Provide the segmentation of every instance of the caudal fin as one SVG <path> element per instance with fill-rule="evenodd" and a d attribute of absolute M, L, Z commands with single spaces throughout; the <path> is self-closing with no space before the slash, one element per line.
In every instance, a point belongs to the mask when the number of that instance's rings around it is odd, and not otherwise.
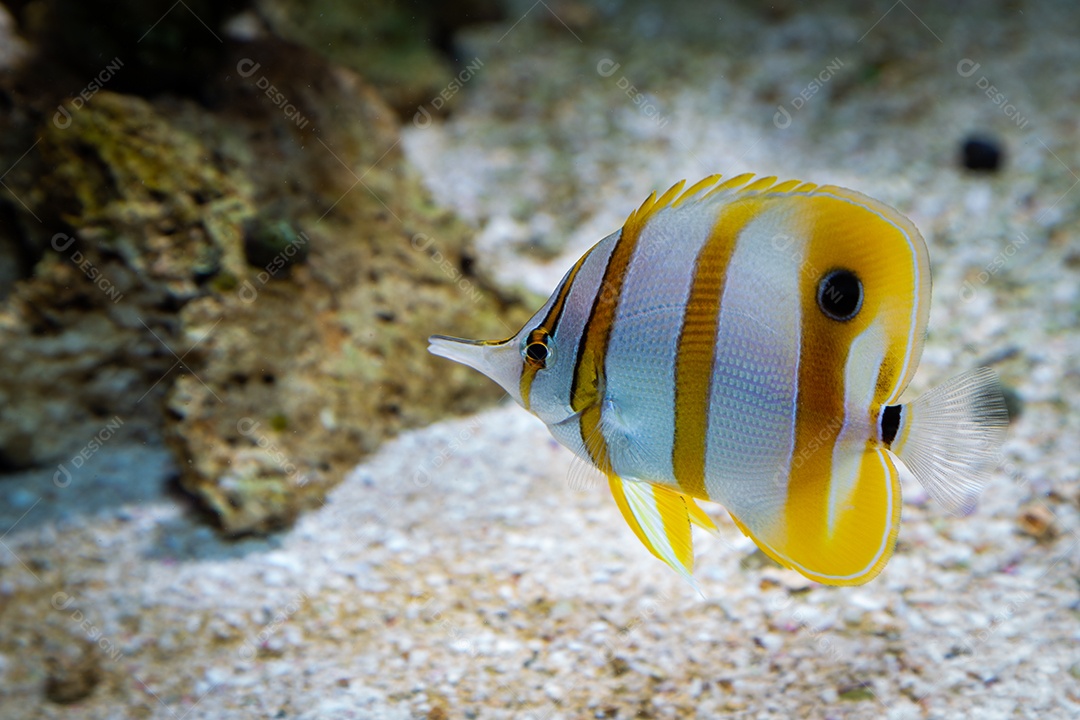
<path fill-rule="evenodd" d="M 978 368 L 954 377 L 902 408 L 899 425 L 891 449 L 919 480 L 930 496 L 954 514 L 961 515 L 971 511 L 980 492 L 996 463 L 1008 423 L 1009 416 L 997 374 L 990 368 Z"/>

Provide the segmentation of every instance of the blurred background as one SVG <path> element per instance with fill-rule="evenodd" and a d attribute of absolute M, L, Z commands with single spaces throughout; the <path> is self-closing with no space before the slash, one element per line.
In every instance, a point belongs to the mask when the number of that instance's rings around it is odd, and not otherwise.
<path fill-rule="evenodd" d="M 559 0 L 116 2 L 3 1 L 0 14 L 0 717 L 580 718 L 585 717 L 1075 717 L 1080 711 L 1080 444 L 1080 127 L 1080 12 L 1071 3 L 717 3 Z M 723 537 L 697 542 L 703 598 L 638 547 L 603 488 L 568 488 L 569 453 L 480 374 L 427 354 L 428 334 L 506 338 L 541 304 L 570 265 L 655 190 L 715 173 L 754 173 L 848 186 L 898 207 L 926 236 L 935 277 L 930 332 L 913 395 L 962 370 L 988 364 L 1002 374 L 1014 418 L 1000 464 L 977 512 L 954 519 L 910 486 L 896 558 L 865 588 L 824 588 L 773 565 L 713 506 Z"/>

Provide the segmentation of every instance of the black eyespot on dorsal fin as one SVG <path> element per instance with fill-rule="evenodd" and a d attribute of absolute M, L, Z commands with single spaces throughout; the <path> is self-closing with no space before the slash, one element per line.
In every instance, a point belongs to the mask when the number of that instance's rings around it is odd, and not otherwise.
<path fill-rule="evenodd" d="M 893 405 L 884 407 L 881 414 L 880 427 L 880 433 L 882 442 L 888 447 L 895 439 L 900 426 L 902 414 L 902 405 Z"/>

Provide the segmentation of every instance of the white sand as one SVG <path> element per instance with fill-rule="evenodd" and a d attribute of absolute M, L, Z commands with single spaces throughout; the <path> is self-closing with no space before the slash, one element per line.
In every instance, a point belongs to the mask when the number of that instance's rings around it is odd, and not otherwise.
<path fill-rule="evenodd" d="M 406 434 L 356 470 L 321 511 L 304 517 L 280 542 L 225 546 L 166 501 L 148 502 L 115 514 L 18 528 L 6 538 L 2 590 L 8 601 L 6 632 L 14 614 L 75 637 L 83 632 L 70 614 L 79 608 L 119 655 L 102 661 L 108 676 L 90 699 L 69 708 L 41 701 L 37 651 L 5 655 L 3 717 L 115 717 L 122 703 L 138 716 L 161 718 L 292 717 L 317 718 L 510 717 L 715 717 L 735 710 L 749 717 L 945 717 L 977 709 L 979 717 L 1070 717 L 1077 710 L 1076 513 L 1054 508 L 1068 535 L 1046 546 L 1014 533 L 1016 508 L 1030 489 L 999 476 L 977 514 L 957 520 L 932 507 L 906 506 L 898 553 L 878 579 L 863 588 L 828 589 L 772 567 L 739 566 L 754 548 L 715 507 L 724 540 L 699 536 L 698 573 L 705 599 L 639 546 L 601 485 L 579 493 L 566 488 L 569 454 L 552 442 L 541 424 L 513 406 Z M 55 591 L 75 598 L 64 610 L 51 608 Z"/>

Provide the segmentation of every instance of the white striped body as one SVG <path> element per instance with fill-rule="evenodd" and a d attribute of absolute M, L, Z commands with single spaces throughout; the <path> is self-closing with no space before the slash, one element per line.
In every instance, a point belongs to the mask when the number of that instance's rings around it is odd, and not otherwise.
<path fill-rule="evenodd" d="M 899 519 L 899 484 L 889 442 L 879 431 L 881 409 L 895 403 L 917 366 L 928 315 L 930 280 L 925 244 L 912 224 L 889 207 L 846 189 L 739 176 L 722 184 L 713 176 L 681 194 L 681 183 L 659 199 L 650 198 L 619 231 L 601 241 L 575 265 L 549 300 L 517 336 L 501 343 L 483 343 L 483 359 L 433 345 L 434 350 L 485 371 L 549 426 L 556 439 L 607 474 L 623 514 L 650 550 L 687 575 L 691 566 L 688 521 L 709 526 L 691 498 L 720 502 L 767 554 L 815 579 L 836 585 L 864 582 L 880 572 L 893 548 Z"/>

